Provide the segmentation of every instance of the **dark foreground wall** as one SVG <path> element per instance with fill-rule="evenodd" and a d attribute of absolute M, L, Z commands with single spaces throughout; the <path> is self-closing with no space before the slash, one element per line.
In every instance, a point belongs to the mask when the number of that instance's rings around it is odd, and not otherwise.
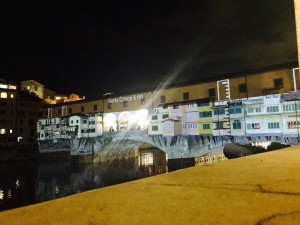
<path fill-rule="evenodd" d="M 181 158 L 177 159 L 168 159 L 168 171 L 170 172 L 176 170 L 185 168 L 195 166 L 195 158 Z"/>

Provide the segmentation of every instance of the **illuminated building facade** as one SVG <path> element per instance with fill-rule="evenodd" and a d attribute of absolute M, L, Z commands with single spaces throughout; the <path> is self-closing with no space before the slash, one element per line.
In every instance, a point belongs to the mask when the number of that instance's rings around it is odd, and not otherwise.
<path fill-rule="evenodd" d="M 98 99 L 86 100 L 88 99 L 73 102 L 62 103 L 44 107 L 44 115 L 47 115 L 47 111 L 51 109 L 51 117 L 69 116 L 78 113 L 86 114 L 91 113 L 99 113 L 103 116 L 104 132 L 113 130 L 115 131 L 128 128 L 132 128 L 145 127 L 133 125 L 137 123 L 135 113 L 142 109 L 147 110 L 148 114 L 149 134 L 153 135 L 163 133 L 168 134 L 168 132 L 175 134 L 179 132 L 188 135 L 199 134 L 216 135 L 216 129 L 220 126 L 229 126 L 220 124 L 219 120 L 222 119 L 228 123 L 236 120 L 235 126 L 239 126 L 244 127 L 244 108 L 241 112 L 235 111 L 234 105 L 230 105 L 230 110 L 226 105 L 222 106 L 222 101 L 215 102 L 218 96 L 220 100 L 226 100 L 226 91 L 222 85 L 217 86 L 217 81 L 228 77 L 222 77 L 211 80 L 170 86 L 161 90 L 147 90 L 120 95 L 113 94 Z M 299 77 L 293 77 L 293 67 L 287 66 L 282 68 L 268 69 L 263 71 L 253 72 L 246 74 L 230 76 L 230 93 L 231 99 L 238 99 L 284 93 L 292 91 L 299 86 Z M 223 116 L 223 110 L 227 114 L 231 111 L 232 120 L 230 122 L 228 116 Z M 224 128 L 221 135 L 231 135 Z M 181 124 L 180 129 L 177 125 Z M 218 110 L 221 112 L 217 115 Z M 162 129 L 166 129 L 164 133 Z"/>

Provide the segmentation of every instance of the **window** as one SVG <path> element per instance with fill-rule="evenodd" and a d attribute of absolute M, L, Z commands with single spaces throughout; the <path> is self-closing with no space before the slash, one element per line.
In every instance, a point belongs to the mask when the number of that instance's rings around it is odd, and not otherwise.
<path fill-rule="evenodd" d="M 5 134 L 6 132 L 7 131 L 3 128 L 0 129 L 0 134 Z"/>
<path fill-rule="evenodd" d="M 268 129 L 275 129 L 279 128 L 279 122 L 271 122 L 273 123 L 268 123 Z"/>
<path fill-rule="evenodd" d="M 283 86 L 283 82 L 282 78 L 278 78 L 273 80 L 274 84 L 274 88 L 282 88 Z"/>
<path fill-rule="evenodd" d="M 258 108 L 255 108 L 256 113 L 260 113 L 261 112 L 261 108 L 260 107 L 256 107 Z"/>
<path fill-rule="evenodd" d="M 187 126 L 189 129 L 197 128 L 197 124 L 195 123 L 188 123 Z"/>
<path fill-rule="evenodd" d="M 234 120 L 233 125 L 233 129 L 241 129 L 241 124 L 240 120 Z"/>
<path fill-rule="evenodd" d="M 37 85 L 36 87 L 35 85 L 34 90 L 37 91 L 38 89 Z"/>
<path fill-rule="evenodd" d="M 216 129 L 223 129 L 224 128 L 223 123 L 224 122 L 216 122 Z"/>
<path fill-rule="evenodd" d="M 239 84 L 239 92 L 242 93 L 248 92 L 247 91 L 247 87 L 246 83 L 242 83 L 244 84 Z"/>
<path fill-rule="evenodd" d="M 162 117 L 164 119 L 168 118 L 170 116 L 167 114 L 163 114 Z"/>
<path fill-rule="evenodd" d="M 93 105 L 93 110 L 96 111 L 97 111 L 97 104 Z"/>
<path fill-rule="evenodd" d="M 164 129 L 171 129 L 171 124 L 169 123 L 165 123 L 164 127 L 166 128 Z"/>
<path fill-rule="evenodd" d="M 152 120 L 157 120 L 158 118 L 158 116 L 157 115 L 153 115 L 152 118 Z"/>
<path fill-rule="evenodd" d="M 164 104 L 163 107 L 163 109 L 168 109 L 168 105 L 166 104 Z"/>
<path fill-rule="evenodd" d="M 209 98 L 210 97 L 215 97 L 215 88 L 212 88 L 208 89 Z"/>
<path fill-rule="evenodd" d="M 108 109 L 112 109 L 112 103 L 108 103 Z"/>
<path fill-rule="evenodd" d="M 211 111 L 204 111 L 199 113 L 199 117 L 203 118 L 204 117 L 211 117 L 212 116 Z"/>
<path fill-rule="evenodd" d="M 0 97 L 3 98 L 7 98 L 7 93 L 5 92 L 1 92 Z"/>
<path fill-rule="evenodd" d="M 158 131 L 158 126 L 152 126 L 152 131 Z"/>
<path fill-rule="evenodd" d="M 197 103 L 198 107 L 209 106 L 209 102 L 199 102 Z"/>
<path fill-rule="evenodd" d="M 214 111 L 214 115 L 224 115 L 225 113 L 225 109 L 223 108 L 219 109 L 215 109 Z"/>
<path fill-rule="evenodd" d="M 206 130 L 210 129 L 210 124 L 203 124 L 203 129 Z"/>
<path fill-rule="evenodd" d="M 83 124 L 87 124 L 87 119 L 84 119 L 83 122 Z"/>
<path fill-rule="evenodd" d="M 10 94 L 10 98 L 14 98 L 14 94 Z"/>
<path fill-rule="evenodd" d="M 128 101 L 123 101 L 123 107 L 128 107 Z"/>
<path fill-rule="evenodd" d="M 254 108 L 247 108 L 247 113 L 253 113 L 254 112 Z"/>
<path fill-rule="evenodd" d="M 279 112 L 279 106 L 269 106 L 271 107 L 267 107 L 267 112 Z"/>
<path fill-rule="evenodd" d="M 258 123 L 247 123 L 247 130 L 256 129 L 260 129 L 260 124 Z"/>
<path fill-rule="evenodd" d="M 241 108 L 239 107 L 232 107 L 234 108 L 230 108 L 229 111 L 230 114 L 234 114 L 241 113 Z"/>
<path fill-rule="evenodd" d="M 189 92 L 184 92 L 183 95 L 183 100 L 188 100 L 189 98 Z"/>
<path fill-rule="evenodd" d="M 173 109 L 179 109 L 179 105 L 178 104 L 174 104 L 176 105 L 173 105 Z"/>
<path fill-rule="evenodd" d="M 69 108 L 68 111 L 69 114 L 73 113 L 72 112 L 72 108 Z"/>
<path fill-rule="evenodd" d="M 165 96 L 160 96 L 160 101 L 161 103 L 165 103 L 166 101 L 166 100 Z"/>
<path fill-rule="evenodd" d="M 188 108 L 193 108 L 197 107 L 197 104 L 193 102 L 189 102 L 191 103 L 188 103 Z"/>
<path fill-rule="evenodd" d="M 197 118 L 198 114 L 197 112 L 187 112 L 186 115 L 187 118 Z"/>
<path fill-rule="evenodd" d="M 81 106 L 81 112 L 84 112 L 84 106 Z"/>

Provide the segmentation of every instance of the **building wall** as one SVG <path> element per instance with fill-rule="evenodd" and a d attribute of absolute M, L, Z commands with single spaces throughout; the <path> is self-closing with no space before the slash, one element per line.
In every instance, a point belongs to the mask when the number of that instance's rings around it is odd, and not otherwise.
<path fill-rule="evenodd" d="M 42 112 L 41 100 L 35 96 L 31 95 L 30 93 L 18 90 L 17 85 L 13 85 L 9 83 L 5 83 L 1 82 L 0 85 L 0 146 L 8 146 L 25 144 L 25 145 L 29 144 L 36 145 L 36 125 L 38 118 L 42 116 L 41 112 Z"/>
<path fill-rule="evenodd" d="M 26 90 L 30 92 L 35 93 L 39 98 L 44 99 L 44 85 L 41 84 L 33 80 L 29 80 L 27 81 L 22 81 L 21 84 L 21 88 L 22 90 Z"/>
<path fill-rule="evenodd" d="M 17 134 L 16 130 L 17 120 L 16 122 L 17 113 L 16 109 L 17 101 L 17 87 L 16 85 L 12 85 L 5 82 L 1 82 L 0 85 L 0 146 L 7 145 L 11 145 L 16 142 L 17 138 Z"/>
<path fill-rule="evenodd" d="M 53 116 L 61 116 L 62 106 L 67 107 L 68 116 L 74 113 L 105 112 L 104 113 L 130 111 L 141 109 L 152 109 L 164 104 L 178 102 L 185 100 L 199 99 L 202 98 L 216 97 L 217 93 L 217 80 L 209 81 L 210 82 L 197 83 L 168 88 L 162 90 L 150 91 L 133 92 L 129 94 L 114 95 L 106 96 L 97 100 L 86 100 L 66 103 L 64 104 L 51 105 Z M 278 69 L 266 72 L 256 73 L 244 75 L 237 77 L 230 78 L 230 92 L 231 98 L 243 98 L 256 96 L 260 96 L 271 93 L 281 93 L 295 90 L 294 89 L 292 71 L 293 68 L 289 68 L 285 69 Z M 282 79 L 283 84 L 282 88 L 274 88 L 274 79 Z M 224 87 L 220 86 L 220 99 L 225 99 Z M 209 89 L 215 89 L 215 94 L 211 96 L 209 94 Z M 242 85 L 246 84 L 247 88 L 241 92 L 240 85 Z M 184 94 L 188 93 L 187 95 L 188 99 L 184 99 Z M 96 105 L 96 110 L 94 109 L 94 105 Z"/>

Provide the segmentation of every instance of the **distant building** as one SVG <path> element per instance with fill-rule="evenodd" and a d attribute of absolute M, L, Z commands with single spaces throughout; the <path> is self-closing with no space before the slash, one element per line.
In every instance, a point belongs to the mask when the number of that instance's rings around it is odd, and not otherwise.
<path fill-rule="evenodd" d="M 44 85 L 36 81 L 32 80 L 28 80 L 26 81 L 22 81 L 21 84 L 21 90 L 26 90 L 32 93 L 35 93 L 39 98 L 44 99 Z"/>
<path fill-rule="evenodd" d="M 27 91 L 20 90 L 17 85 L 6 81 L 1 78 L 0 83 L 0 146 L 10 146 L 24 144 L 28 145 L 29 144 L 36 145 L 36 125 L 38 118 L 42 117 L 42 107 L 41 100 L 35 94 L 31 94 Z"/>
<path fill-rule="evenodd" d="M 63 94 L 59 94 L 51 89 L 47 88 L 42 84 L 34 80 L 29 80 L 25 81 L 21 81 L 21 90 L 26 90 L 37 95 L 40 99 L 43 99 L 45 103 L 50 104 L 55 104 L 67 102 L 76 101 L 85 99 L 85 96 L 80 96 L 76 94 L 73 93 L 68 96 L 68 95 Z"/>

